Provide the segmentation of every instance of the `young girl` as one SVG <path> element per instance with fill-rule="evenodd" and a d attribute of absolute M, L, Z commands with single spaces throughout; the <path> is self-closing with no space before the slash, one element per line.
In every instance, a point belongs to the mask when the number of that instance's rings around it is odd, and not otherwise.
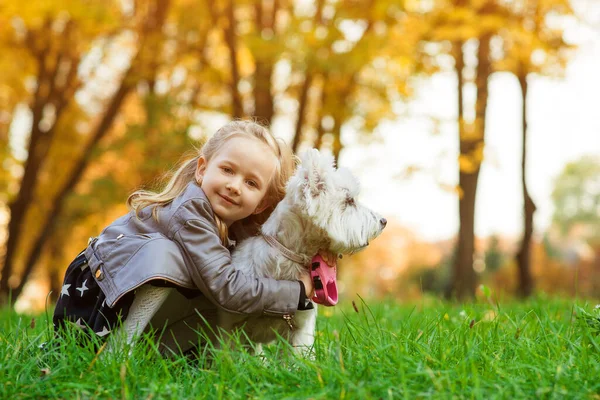
<path fill-rule="evenodd" d="M 234 313 L 261 314 L 288 318 L 299 309 L 304 309 L 314 287 L 308 273 L 299 281 L 281 281 L 243 274 L 232 266 L 229 248 L 234 244 L 229 234 L 238 240 L 258 232 L 259 225 L 266 220 L 285 193 L 285 185 L 295 166 L 294 158 L 287 145 L 276 140 L 268 130 L 254 122 L 234 121 L 220 128 L 207 142 L 196 157 L 186 161 L 176 171 L 162 192 L 137 191 L 128 198 L 130 212 L 110 224 L 98 237 L 91 239 L 87 247 L 68 267 L 53 319 L 57 331 L 67 320 L 85 330 L 90 329 L 97 335 L 104 338 L 114 329 L 119 321 L 126 318 L 135 295 L 134 290 L 144 284 L 173 287 L 188 298 L 202 296 L 206 309 L 220 307 Z"/>

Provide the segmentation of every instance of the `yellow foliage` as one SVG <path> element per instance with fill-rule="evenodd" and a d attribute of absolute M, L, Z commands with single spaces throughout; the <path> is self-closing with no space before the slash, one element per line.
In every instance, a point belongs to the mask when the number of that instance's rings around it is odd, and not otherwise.
<path fill-rule="evenodd" d="M 459 167 L 460 171 L 466 173 L 473 173 L 478 170 L 480 164 L 479 161 L 475 160 L 471 155 L 466 155 L 462 154 L 458 157 Z"/>
<path fill-rule="evenodd" d="M 0 7 L 4 15 L 10 18 L 19 18 L 27 29 L 41 29 L 47 20 L 55 21 L 52 27 L 55 32 L 59 34 L 62 24 L 69 20 L 76 21 L 83 36 L 95 35 L 116 24 L 120 13 L 120 5 L 117 1 L 109 0 L 90 0 L 86 1 L 76 0 L 63 0 L 59 2 L 51 0 L 38 0 L 29 2 L 9 1 L 3 1 Z"/>
<path fill-rule="evenodd" d="M 250 76 L 254 73 L 255 69 L 255 65 L 254 58 L 252 54 L 247 47 L 243 47 L 239 49 L 238 54 L 237 60 L 240 70 L 240 74 L 243 76 Z"/>
<path fill-rule="evenodd" d="M 439 185 L 441 189 L 455 194 L 457 195 L 460 200 L 464 195 L 464 190 L 459 186 L 461 185 L 451 185 L 440 183 Z"/>
<path fill-rule="evenodd" d="M 484 136 L 482 120 L 477 118 L 472 122 L 468 122 L 464 120 L 459 120 L 460 130 L 460 140 L 466 142 L 473 142 L 482 140 Z"/>

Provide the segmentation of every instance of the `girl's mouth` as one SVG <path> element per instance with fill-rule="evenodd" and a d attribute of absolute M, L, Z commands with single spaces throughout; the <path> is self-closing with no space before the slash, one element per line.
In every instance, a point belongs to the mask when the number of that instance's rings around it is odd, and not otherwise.
<path fill-rule="evenodd" d="M 223 199 L 228 203 L 232 204 L 233 205 L 238 205 L 237 203 L 230 198 L 224 195 L 219 194 L 219 196 Z"/>

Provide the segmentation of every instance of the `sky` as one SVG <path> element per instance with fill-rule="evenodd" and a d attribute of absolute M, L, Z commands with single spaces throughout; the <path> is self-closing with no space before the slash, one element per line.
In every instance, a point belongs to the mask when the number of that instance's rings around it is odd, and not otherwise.
<path fill-rule="evenodd" d="M 358 176 L 362 186 L 361 201 L 384 215 L 394 218 L 425 240 L 441 240 L 453 237 L 458 230 L 458 199 L 456 194 L 446 188 L 457 184 L 458 138 L 456 128 L 456 91 L 454 74 L 437 74 L 419 87 L 417 98 L 408 106 L 415 115 L 433 115 L 447 121 L 436 133 L 432 123 L 421 117 L 403 118 L 382 125 L 376 133 L 380 140 L 365 147 L 349 132 L 342 132 L 345 148 L 340 157 L 340 165 L 350 168 Z M 529 127 L 527 181 L 530 194 L 537 206 L 534 222 L 536 233 L 540 234 L 549 227 L 553 211 L 551 196 L 554 181 L 566 164 L 588 154 L 600 155 L 600 36 L 600 30 L 587 27 L 570 27 L 566 36 L 581 46 L 568 67 L 565 78 L 561 80 L 533 76 L 529 81 L 530 96 L 528 113 Z M 508 73 L 496 73 L 491 78 L 487 120 L 485 157 L 479 179 L 476 208 L 476 236 L 486 236 L 496 234 L 515 237 L 522 234 L 522 197 L 520 164 L 521 152 L 521 102 L 518 81 Z M 406 168 L 417 165 L 419 172 L 406 176 Z"/>

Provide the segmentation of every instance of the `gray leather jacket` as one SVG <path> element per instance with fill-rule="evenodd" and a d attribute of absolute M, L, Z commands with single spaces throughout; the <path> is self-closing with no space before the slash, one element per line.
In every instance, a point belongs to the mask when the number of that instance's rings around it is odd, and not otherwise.
<path fill-rule="evenodd" d="M 126 293 L 153 279 L 165 280 L 186 288 L 199 289 L 210 302 L 231 313 L 275 316 L 293 314 L 297 311 L 301 287 L 298 282 L 277 280 L 246 274 L 236 269 L 232 264 L 229 250 L 221 244 L 213 217 L 212 207 L 201 188 L 195 182 L 188 185 L 182 194 L 167 205 L 159 209 L 157 222 L 151 215 L 151 208 L 147 207 L 139 213 L 139 218 L 132 212 L 119 218 L 103 230 L 99 236 L 91 241 L 84 253 L 92 273 L 106 297 L 107 304 L 111 307 Z"/>

